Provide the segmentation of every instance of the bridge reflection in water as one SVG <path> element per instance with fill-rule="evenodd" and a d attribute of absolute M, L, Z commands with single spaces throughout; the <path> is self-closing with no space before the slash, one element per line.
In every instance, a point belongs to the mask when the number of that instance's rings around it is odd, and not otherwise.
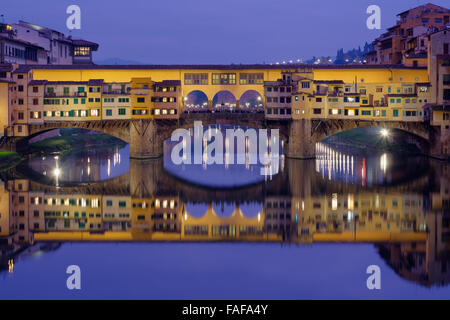
<path fill-rule="evenodd" d="M 405 159 L 386 155 L 358 156 L 351 152 L 339 151 L 322 144 L 317 144 L 317 159 L 309 161 L 284 160 L 283 170 L 269 181 L 231 189 L 208 188 L 185 182 L 164 170 L 162 160 L 130 160 L 128 172 L 118 175 L 111 174 L 111 164 L 118 165 L 120 157 L 117 150 L 113 150 L 100 161 L 91 155 L 88 162 L 82 162 L 78 167 L 88 166 L 94 180 L 73 179 L 77 174 L 66 175 L 71 181 L 61 179 L 56 186 L 55 177 L 43 173 L 55 170 L 49 165 L 38 164 L 34 161 L 3 174 L 0 189 L 0 226 L 1 270 L 10 271 L 23 253 L 35 250 L 52 250 L 59 247 L 59 243 L 74 241 L 179 241 L 274 242 L 297 245 L 319 242 L 374 242 L 379 253 L 394 270 L 403 277 L 428 286 L 435 284 L 448 284 L 450 277 L 449 212 L 450 164 L 422 158 Z M 109 179 L 96 181 L 106 171 Z"/>

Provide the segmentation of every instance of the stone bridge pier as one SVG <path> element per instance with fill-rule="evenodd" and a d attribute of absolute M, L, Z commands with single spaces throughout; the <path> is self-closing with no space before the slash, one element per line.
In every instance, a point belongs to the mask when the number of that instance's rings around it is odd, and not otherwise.
<path fill-rule="evenodd" d="M 130 158 L 141 159 L 157 158 L 163 155 L 163 146 L 164 140 L 155 120 L 134 120 L 130 122 L 129 133 L 129 142 Z"/>

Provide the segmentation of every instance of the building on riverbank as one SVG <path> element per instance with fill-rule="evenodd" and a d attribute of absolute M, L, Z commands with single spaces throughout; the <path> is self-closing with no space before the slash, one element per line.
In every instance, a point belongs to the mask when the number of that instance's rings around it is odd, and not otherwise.
<path fill-rule="evenodd" d="M 0 23 L 0 63 L 25 64 L 71 65 L 72 64 L 92 64 L 92 52 L 98 50 L 99 44 L 81 39 L 74 39 L 70 36 L 66 36 L 61 32 L 48 28 L 23 21 L 14 24 L 10 24 Z"/>

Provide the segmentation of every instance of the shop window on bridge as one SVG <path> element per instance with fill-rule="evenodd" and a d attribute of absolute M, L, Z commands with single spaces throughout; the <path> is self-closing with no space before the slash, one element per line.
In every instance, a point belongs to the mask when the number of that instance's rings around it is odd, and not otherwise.
<path fill-rule="evenodd" d="M 371 115 L 371 111 L 369 110 L 363 110 L 362 109 L 361 114 L 365 116 L 370 116 Z"/>
<path fill-rule="evenodd" d="M 399 113 L 398 115 L 398 109 L 394 109 L 393 112 L 393 117 L 398 117 Z"/>
<path fill-rule="evenodd" d="M 310 87 L 310 82 L 308 82 L 304 81 L 306 82 L 301 82 L 301 85 L 303 89 L 309 89 Z"/>
<path fill-rule="evenodd" d="M 358 103 L 360 100 L 360 98 L 358 97 L 344 97 L 344 102 L 354 103 L 354 102 Z"/>
<path fill-rule="evenodd" d="M 350 109 L 345 109 L 344 111 L 344 115 L 347 116 L 358 116 L 359 114 L 359 110 L 355 109 L 356 110 Z M 341 111 L 340 109 L 339 111 Z"/>
<path fill-rule="evenodd" d="M 185 73 L 184 78 L 185 85 L 208 85 L 208 73 Z"/>
<path fill-rule="evenodd" d="M 314 108 L 313 110 L 313 114 L 321 114 L 322 112 L 323 111 L 319 108 Z"/>
<path fill-rule="evenodd" d="M 403 112 L 406 117 L 417 116 L 417 112 L 415 111 L 403 111 Z"/>
<path fill-rule="evenodd" d="M 243 85 L 259 84 L 263 84 L 264 80 L 264 76 L 263 73 L 240 73 L 240 84 Z"/>
<path fill-rule="evenodd" d="M 212 84 L 215 85 L 232 85 L 236 84 L 236 74 L 234 73 L 220 73 L 222 74 L 213 73 L 212 76 Z"/>
<path fill-rule="evenodd" d="M 135 115 L 147 115 L 147 110 L 132 110 L 132 114 Z"/>

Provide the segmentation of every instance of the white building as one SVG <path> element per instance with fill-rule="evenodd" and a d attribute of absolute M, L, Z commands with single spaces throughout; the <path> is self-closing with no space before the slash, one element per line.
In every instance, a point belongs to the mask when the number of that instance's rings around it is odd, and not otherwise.
<path fill-rule="evenodd" d="M 0 44 L 2 50 L 0 56 L 0 63 L 35 64 L 69 65 L 72 64 L 92 64 L 92 51 L 98 50 L 98 44 L 84 40 L 76 40 L 66 36 L 61 32 L 29 23 L 24 21 L 19 21 L 16 25 L 0 24 Z"/>

